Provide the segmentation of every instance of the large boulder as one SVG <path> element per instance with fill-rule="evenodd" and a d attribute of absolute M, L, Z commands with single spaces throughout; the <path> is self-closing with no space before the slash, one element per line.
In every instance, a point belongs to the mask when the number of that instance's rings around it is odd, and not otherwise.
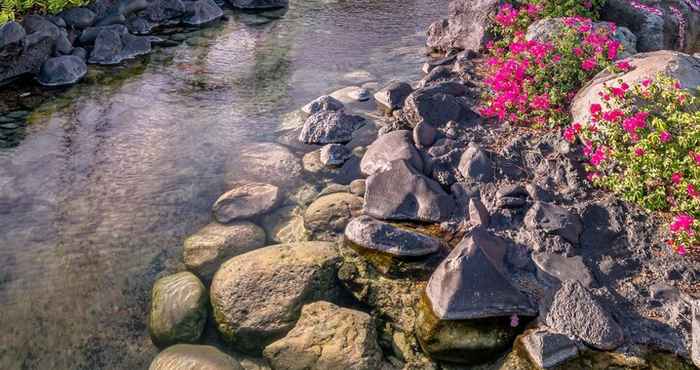
<path fill-rule="evenodd" d="M 430 87 L 417 90 L 410 94 L 405 101 L 403 110 L 406 118 L 412 127 L 424 122 L 434 127 L 441 127 L 451 121 L 462 121 L 474 114 L 466 105 L 464 101 L 456 96 L 447 92 L 441 88 L 432 88 Z"/>
<path fill-rule="evenodd" d="M 225 226 L 218 223 L 211 223 L 186 239 L 184 243 L 183 258 L 186 267 L 204 280 L 210 280 L 221 264 L 230 258 L 256 249 L 265 245 L 266 239 L 266 234 L 264 230 L 251 222 L 239 221 Z"/>
<path fill-rule="evenodd" d="M 319 144 L 340 143 L 349 142 L 352 138 L 352 133 L 364 124 L 364 119 L 358 116 L 346 114 L 343 110 L 335 111 L 324 110 L 311 115 L 305 122 L 299 135 L 299 141 L 309 144 Z"/>
<path fill-rule="evenodd" d="M 166 349 L 157 355 L 150 365 L 149 370 L 244 370 L 238 361 L 213 346 L 203 345 L 177 344 Z"/>
<path fill-rule="evenodd" d="M 74 84 L 80 81 L 87 73 L 87 66 L 82 58 L 72 55 L 65 55 L 46 60 L 43 64 L 39 73 L 38 80 L 41 85 L 50 87 L 63 86 Z"/>
<path fill-rule="evenodd" d="M 289 4 L 289 0 L 227 0 L 229 4 L 235 8 L 246 9 L 270 9 L 287 7 Z"/>
<path fill-rule="evenodd" d="M 304 225 L 303 212 L 301 208 L 295 205 L 291 205 L 276 209 L 262 218 L 261 225 L 264 228 L 268 238 L 271 242 L 280 243 L 292 243 L 309 240 L 309 235 Z"/>
<path fill-rule="evenodd" d="M 362 198 L 352 194 L 344 192 L 340 192 L 322 196 L 309 205 L 304 215 L 304 221 L 305 227 L 315 235 L 317 239 L 324 240 L 333 240 L 337 235 L 341 234 L 350 220 L 360 214 L 362 210 L 363 202 Z"/>
<path fill-rule="evenodd" d="M 438 222 L 446 220 L 450 215 L 454 206 L 453 200 L 441 187 L 437 182 L 420 174 L 403 160 L 390 162 L 390 168 L 382 172 L 378 172 L 367 179 L 364 203 L 364 213 L 375 218 L 383 220 Z"/>
<path fill-rule="evenodd" d="M 26 35 L 25 29 L 18 23 L 14 21 L 10 21 L 0 26 L 0 50 L 4 49 L 5 47 L 13 45 L 17 45 L 23 40 Z"/>
<path fill-rule="evenodd" d="M 333 300 L 336 293 L 336 270 L 340 257 L 334 244 L 323 242 L 301 243 L 270 246 L 234 257 L 223 264 L 215 275 L 210 288 L 211 301 L 218 330 L 225 339 L 234 345 L 237 349 L 259 354 L 263 348 L 283 336 L 292 329 L 300 314 L 303 305 L 320 299 Z"/>
<path fill-rule="evenodd" d="M 134 58 L 138 56 L 147 54 L 151 52 L 151 38 L 143 36 L 135 36 L 130 34 L 125 26 L 119 24 L 101 27 L 97 27 L 98 31 L 94 43 L 94 48 L 90 54 L 88 62 L 93 64 L 108 65 L 118 64 L 125 60 Z"/>
<path fill-rule="evenodd" d="M 227 223 L 236 220 L 255 218 L 269 212 L 281 202 L 281 195 L 278 187 L 269 184 L 257 183 L 243 183 L 235 185 L 232 189 L 220 196 L 214 204 L 212 209 L 214 216 L 219 223 Z"/>
<path fill-rule="evenodd" d="M 380 136 L 369 146 L 360 163 L 360 168 L 363 174 L 370 176 L 382 171 L 389 169 L 391 162 L 399 160 L 404 160 L 414 169 L 419 172 L 423 172 L 423 161 L 420 154 L 414 145 L 411 132 L 406 130 L 397 130 Z"/>
<path fill-rule="evenodd" d="M 296 326 L 283 338 L 267 346 L 263 352 L 274 370 L 323 370 L 327 369 L 372 370 L 380 369 L 382 364 L 382 353 L 376 338 L 377 334 L 374 319 L 366 313 L 350 309 L 339 307 L 331 303 L 321 301 L 304 306 Z"/>
<path fill-rule="evenodd" d="M 345 230 L 344 235 L 349 241 L 366 249 L 399 257 L 419 257 L 434 253 L 441 249 L 443 244 L 440 240 L 426 235 L 398 227 L 388 223 L 377 220 L 367 216 L 360 216 L 349 222 Z"/>
<path fill-rule="evenodd" d="M 387 110 L 393 110 L 402 108 L 405 100 L 413 91 L 411 85 L 405 82 L 393 81 L 375 93 L 374 97 L 377 102 Z"/>
<path fill-rule="evenodd" d="M 492 25 L 492 20 L 498 9 L 499 0 L 452 0 L 449 4 L 449 14 L 447 19 L 433 23 L 428 29 L 428 35 L 427 46 L 435 50 L 446 52 L 452 49 L 469 50 L 478 52 L 489 38 L 489 30 Z"/>
<path fill-rule="evenodd" d="M 182 272 L 173 275 L 167 276 L 156 281 L 152 290 L 149 320 L 148 326 L 152 341 L 159 346 L 166 346 L 179 343 L 193 343 L 199 340 L 206 322 L 208 297 L 204 285 L 196 276 L 189 272 Z"/>
<path fill-rule="evenodd" d="M 52 55 L 55 43 L 55 39 L 48 32 L 34 32 L 24 37 L 24 28 L 15 22 L 7 22 L 0 30 L 0 45 L 4 45 L 0 50 L 0 85 L 4 84 L 20 76 L 28 74 L 38 74 L 43 63 Z"/>
<path fill-rule="evenodd" d="M 694 90 L 700 85 L 700 59 L 678 52 L 665 50 L 654 52 L 637 54 L 627 59 L 632 68 L 629 72 L 617 73 L 612 73 L 606 70 L 599 73 L 578 92 L 572 102 L 571 111 L 574 122 L 586 123 L 590 121 L 590 105 L 595 104 L 604 105 L 600 93 L 604 91 L 605 84 L 615 86 L 623 82 L 633 86 L 647 79 L 653 79 L 660 73 L 666 74 L 680 81 L 682 88 Z"/>

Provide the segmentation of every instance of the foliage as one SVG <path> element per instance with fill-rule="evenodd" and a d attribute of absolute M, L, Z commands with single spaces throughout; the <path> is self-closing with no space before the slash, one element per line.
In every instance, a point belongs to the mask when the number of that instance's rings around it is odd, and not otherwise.
<path fill-rule="evenodd" d="M 542 7 L 543 18 L 556 17 L 573 17 L 580 16 L 592 19 L 597 19 L 599 10 L 605 4 L 606 0 L 530 0 L 529 3 Z"/>
<path fill-rule="evenodd" d="M 43 12 L 47 12 L 53 14 L 57 13 L 66 8 L 84 5 L 88 0 L 2 0 L 2 4 L 0 6 L 0 25 L 17 17 L 31 10 L 35 10 Z"/>
<path fill-rule="evenodd" d="M 595 104 L 589 106 L 593 121 L 583 124 L 575 123 L 565 131 L 565 138 L 570 141 L 580 137 L 589 160 L 590 179 L 595 184 L 611 190 L 628 200 L 654 211 L 670 211 L 675 214 L 669 229 L 674 238 L 668 243 L 681 254 L 685 254 L 687 249 L 700 249 L 700 99 L 689 92 L 681 89 L 679 83 L 666 76 L 660 76 L 654 80 L 646 80 L 632 87 L 620 82 L 615 86 L 607 86 L 602 96 L 605 107 Z"/>

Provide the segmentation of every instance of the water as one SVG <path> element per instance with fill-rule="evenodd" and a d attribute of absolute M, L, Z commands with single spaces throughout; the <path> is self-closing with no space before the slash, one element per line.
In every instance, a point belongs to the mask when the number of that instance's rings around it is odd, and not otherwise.
<path fill-rule="evenodd" d="M 208 29 L 179 47 L 164 49 L 134 67 L 106 69 L 99 83 L 83 83 L 35 112 L 21 142 L 14 148 L 0 150 L 0 347 L 1 369 L 145 369 L 156 352 L 148 337 L 146 322 L 150 289 L 156 276 L 179 268 L 183 239 L 210 221 L 210 204 L 235 180 L 268 180 L 292 188 L 307 181 L 296 169 L 304 147 L 292 147 L 295 156 L 280 165 L 272 154 L 290 152 L 274 142 L 290 143 L 282 128 L 282 116 L 320 95 L 354 83 L 348 73 L 360 70 L 370 72 L 380 84 L 394 78 L 417 79 L 423 51 L 424 31 L 429 23 L 446 15 L 447 0 L 397 0 L 317 1 L 294 1 L 284 18 L 267 23 L 259 16 L 238 14 L 222 24 Z"/>

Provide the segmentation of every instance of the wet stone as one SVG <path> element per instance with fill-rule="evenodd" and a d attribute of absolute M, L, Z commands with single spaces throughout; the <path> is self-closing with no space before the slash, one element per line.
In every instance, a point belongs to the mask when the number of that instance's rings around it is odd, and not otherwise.
<path fill-rule="evenodd" d="M 320 160 L 323 165 L 328 166 L 339 166 L 343 164 L 352 154 L 350 150 L 346 146 L 339 144 L 329 144 L 321 148 L 320 155 Z"/>
<path fill-rule="evenodd" d="M 177 344 L 166 349 L 157 355 L 150 365 L 149 370 L 193 370 L 197 369 L 206 370 L 244 370 L 240 363 L 230 356 L 221 351 L 215 347 L 206 345 Z"/>
<path fill-rule="evenodd" d="M 438 239 L 412 231 L 406 230 L 382 221 L 376 220 L 368 216 L 361 216 L 350 221 L 345 230 L 345 237 L 352 242 L 364 248 L 369 249 L 399 257 L 418 257 L 423 256 L 437 252 L 442 246 L 442 242 Z"/>
<path fill-rule="evenodd" d="M 324 95 L 316 99 L 303 107 L 302 108 L 302 112 L 309 114 L 313 114 L 317 113 L 321 111 L 338 111 L 343 109 L 344 107 L 343 103 L 336 99 L 328 95 Z"/>
<path fill-rule="evenodd" d="M 148 328 L 153 342 L 159 346 L 166 346 L 178 343 L 194 343 L 200 338 L 206 322 L 208 296 L 205 287 L 197 277 L 189 272 L 182 272 L 159 279 L 154 285 L 151 296 L 151 303 Z"/>
<path fill-rule="evenodd" d="M 45 86 L 52 86 L 50 87 L 70 85 L 79 82 L 87 73 L 87 66 L 84 61 L 84 60 L 77 56 L 69 55 L 64 55 L 46 60 L 41 68 L 38 79 L 39 83 Z"/>
<path fill-rule="evenodd" d="M 278 204 L 281 199 L 281 195 L 278 188 L 274 185 L 258 183 L 246 183 L 236 185 L 217 200 L 213 206 L 213 210 L 214 216 L 218 222 L 227 223 L 235 220 L 246 219 L 257 217 L 269 212 Z"/>
<path fill-rule="evenodd" d="M 352 133 L 364 124 L 364 119 L 358 116 L 346 114 L 342 111 L 320 111 L 310 116 L 305 122 L 299 135 L 299 141 L 309 144 L 318 144 L 341 143 L 349 142 L 352 138 Z"/>
<path fill-rule="evenodd" d="M 362 207 L 362 198 L 348 193 L 335 193 L 323 196 L 314 201 L 307 209 L 304 215 L 304 222 L 306 229 L 313 233 L 318 240 L 333 240 L 335 236 L 341 234 L 352 218 L 357 216 L 361 213 Z"/>
<path fill-rule="evenodd" d="M 567 336 L 559 334 L 551 333 L 545 330 L 535 330 L 524 336 L 523 341 L 524 346 L 530 357 L 535 363 L 539 367 L 544 369 L 551 368 L 564 363 L 570 359 L 578 356 L 578 349 L 575 342 L 571 341 Z"/>

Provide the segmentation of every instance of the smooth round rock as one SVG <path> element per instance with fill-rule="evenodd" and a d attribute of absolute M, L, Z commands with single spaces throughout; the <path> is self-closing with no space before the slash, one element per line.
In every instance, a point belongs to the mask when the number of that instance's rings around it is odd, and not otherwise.
<path fill-rule="evenodd" d="M 416 257 L 428 255 L 436 252 L 442 247 L 442 242 L 435 238 L 415 232 L 402 229 L 388 223 L 376 220 L 368 216 L 360 216 L 350 221 L 345 230 L 345 237 L 350 241 L 362 247 L 376 251 L 389 254 L 398 257 Z"/>
<path fill-rule="evenodd" d="M 165 346 L 180 343 L 192 343 L 198 341 L 206 324 L 208 298 L 205 287 L 195 275 L 189 272 L 183 272 L 164 277 L 156 281 L 152 289 L 149 322 L 148 326 L 152 341 L 158 346 Z"/>
<path fill-rule="evenodd" d="M 245 370 L 235 359 L 216 348 L 212 346 L 183 344 L 177 344 L 166 349 L 157 355 L 150 365 L 149 370 Z"/>
<path fill-rule="evenodd" d="M 64 55 L 57 57 L 48 59 L 43 64 L 40 71 L 38 79 L 39 83 L 43 85 L 52 87 L 57 86 L 62 86 L 74 84 L 81 80 L 87 73 L 87 66 L 84 60 L 77 56 L 71 55 Z"/>
<path fill-rule="evenodd" d="M 362 209 L 363 202 L 362 198 L 356 196 L 348 193 L 333 193 L 319 198 L 308 207 L 304 215 L 305 225 L 308 230 L 315 233 L 342 232 L 350 220 L 354 217 L 359 215 Z"/>
<path fill-rule="evenodd" d="M 278 188 L 274 185 L 258 183 L 247 183 L 243 184 L 239 184 L 224 194 L 217 200 L 213 206 L 213 210 L 214 216 L 218 222 L 227 223 L 235 220 L 248 219 L 256 217 L 269 212 L 280 202 L 281 196 Z"/>

